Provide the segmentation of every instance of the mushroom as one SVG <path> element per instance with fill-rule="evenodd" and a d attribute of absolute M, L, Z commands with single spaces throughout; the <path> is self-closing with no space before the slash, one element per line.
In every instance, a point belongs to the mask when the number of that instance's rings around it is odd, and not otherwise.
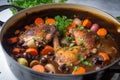
<path fill-rule="evenodd" d="M 45 67 L 49 72 L 56 73 L 55 68 L 52 64 L 46 64 Z"/>

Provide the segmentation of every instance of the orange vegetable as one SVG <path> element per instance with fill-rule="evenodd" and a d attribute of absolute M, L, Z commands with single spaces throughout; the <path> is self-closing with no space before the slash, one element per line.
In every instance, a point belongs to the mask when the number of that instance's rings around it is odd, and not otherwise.
<path fill-rule="evenodd" d="M 89 19 L 85 19 L 82 24 L 82 26 L 86 26 L 84 27 L 90 28 L 92 24 L 92 23 Z"/>
<path fill-rule="evenodd" d="M 40 72 L 45 72 L 45 70 L 44 66 L 43 66 L 39 64 L 37 65 L 35 65 L 31 68 L 34 70 Z"/>
<path fill-rule="evenodd" d="M 8 39 L 8 43 L 10 44 L 14 44 L 14 43 L 18 42 L 19 38 L 15 36 L 16 37 L 12 37 Z"/>
<path fill-rule="evenodd" d="M 69 31 L 71 28 L 75 28 L 76 26 L 76 25 L 73 21 L 72 24 L 65 29 Z"/>
<path fill-rule="evenodd" d="M 32 55 L 33 56 L 39 55 L 38 54 L 38 53 L 37 49 L 33 48 L 28 48 L 27 50 L 26 48 L 26 53 L 28 53 Z"/>
<path fill-rule="evenodd" d="M 104 52 L 100 52 L 99 55 L 103 57 L 104 61 L 106 61 L 110 60 L 110 58 L 108 54 Z"/>
<path fill-rule="evenodd" d="M 13 33 L 16 35 L 18 35 L 20 32 L 20 30 L 17 30 Z"/>
<path fill-rule="evenodd" d="M 73 22 L 72 21 L 71 27 L 74 28 L 76 27 L 76 24 Z"/>
<path fill-rule="evenodd" d="M 46 19 L 45 23 L 50 25 L 54 25 L 55 23 L 55 19 L 51 18 L 47 18 L 49 19 Z"/>
<path fill-rule="evenodd" d="M 66 35 L 70 35 L 70 34 L 67 30 L 65 33 Z"/>
<path fill-rule="evenodd" d="M 49 52 L 54 52 L 54 51 L 53 47 L 47 45 L 46 47 L 45 45 L 45 47 L 41 52 L 42 55 L 44 55 L 48 53 Z"/>
<path fill-rule="evenodd" d="M 43 19 L 38 17 L 39 18 L 36 18 L 34 22 L 36 26 L 38 26 L 42 24 L 44 24 L 44 20 Z"/>
<path fill-rule="evenodd" d="M 66 35 L 69 35 L 69 30 L 72 28 L 76 28 L 76 25 L 73 21 L 72 24 L 66 28 Z"/>
<path fill-rule="evenodd" d="M 103 37 L 107 35 L 107 30 L 104 28 L 100 28 L 99 30 L 98 28 L 97 35 Z"/>
<path fill-rule="evenodd" d="M 27 30 L 29 30 L 31 27 L 28 25 L 27 24 L 24 28 Z"/>
<path fill-rule="evenodd" d="M 86 73 L 86 69 L 84 67 L 80 67 L 76 70 L 73 70 L 72 74 L 75 74 L 73 75 L 78 74 L 85 74 Z"/>
<path fill-rule="evenodd" d="M 13 54 L 17 54 L 20 53 L 21 49 L 20 51 L 20 48 L 14 48 L 12 52 Z"/>

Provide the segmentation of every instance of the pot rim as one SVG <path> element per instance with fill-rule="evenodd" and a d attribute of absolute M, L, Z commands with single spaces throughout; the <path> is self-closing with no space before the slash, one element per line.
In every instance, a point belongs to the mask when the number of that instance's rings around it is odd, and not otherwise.
<path fill-rule="evenodd" d="M 31 72 L 33 72 L 33 74 L 38 74 L 39 75 L 40 74 L 54 76 L 52 75 L 57 76 L 62 76 L 60 77 L 65 76 L 70 76 L 68 77 L 77 76 L 81 76 L 88 75 L 94 73 L 96 73 L 100 71 L 105 71 L 103 70 L 107 69 L 112 66 L 120 60 L 120 58 L 119 58 L 113 62 L 114 63 L 107 65 L 109 66 L 106 66 L 103 68 L 99 70 L 95 71 L 91 71 L 84 74 L 73 75 L 71 74 L 54 74 L 44 73 L 38 72 L 33 70 L 28 67 L 25 67 L 19 64 L 13 59 L 11 59 L 13 58 L 9 56 L 5 50 L 2 45 L 2 41 L 3 33 L 2 33 L 5 29 L 5 27 L 4 26 L 11 20 L 15 17 L 22 13 L 23 12 L 28 11 L 33 9 L 43 7 L 41 8 L 46 7 L 49 9 L 52 8 L 49 6 L 53 6 L 51 7 L 56 6 L 60 6 L 61 7 L 66 6 L 70 6 L 71 5 L 70 9 L 71 8 L 75 8 L 71 6 L 80 6 L 89 8 L 100 11 L 101 12 L 109 16 L 111 19 L 113 21 L 120 26 L 120 23 L 116 20 L 118 19 L 114 19 L 116 18 L 114 17 L 110 14 L 104 11 L 97 8 L 86 5 L 79 4 L 65 3 L 53 3 L 55 4 L 51 3 L 53 4 L 47 4 L 35 6 L 31 8 L 25 9 L 19 12 L 13 16 L 8 20 L 6 21 L 8 22 L 4 23 L 0 32 L 0 45 L 2 49 L 2 52 L 6 55 L 13 61 L 14 61 L 15 65 L 17 65 L 21 67 L 19 68 L 23 68 Z M 47 7 L 48 5 L 49 7 L 50 8 Z"/>

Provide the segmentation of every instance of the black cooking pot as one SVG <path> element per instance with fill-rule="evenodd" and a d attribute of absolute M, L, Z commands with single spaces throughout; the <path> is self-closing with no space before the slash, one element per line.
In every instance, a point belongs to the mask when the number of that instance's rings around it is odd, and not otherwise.
<path fill-rule="evenodd" d="M 117 45 L 118 49 L 118 52 L 120 52 L 120 23 L 114 18 L 110 15 L 98 9 L 88 6 L 83 5 L 69 4 L 48 4 L 50 5 L 45 5 L 33 7 L 28 9 L 25 9 L 21 11 L 9 19 L 2 27 L 2 29 L 0 35 L 0 43 L 2 47 L 2 50 L 5 55 L 9 66 L 11 70 L 14 74 L 19 80 L 105 80 L 105 78 L 103 79 L 101 78 L 105 75 L 111 72 L 116 71 L 120 72 L 120 69 L 113 68 L 115 64 L 119 61 L 120 61 L 120 59 L 117 59 L 116 61 L 109 65 L 101 69 L 101 70 L 89 72 L 85 74 L 81 75 L 62 74 L 54 74 L 42 73 L 34 71 L 27 67 L 25 67 L 19 64 L 9 56 L 10 52 L 10 48 L 11 46 L 7 44 L 6 39 L 11 36 L 11 35 L 16 29 L 20 29 L 21 27 L 27 25 L 25 24 L 29 24 L 33 22 L 35 18 L 39 16 L 40 17 L 45 18 L 46 16 L 49 17 L 53 17 L 57 15 L 64 15 L 70 18 L 73 18 L 73 14 L 74 15 L 81 19 L 90 18 L 94 24 L 94 22 L 95 22 L 106 28 L 112 36 L 114 40 Z"/>

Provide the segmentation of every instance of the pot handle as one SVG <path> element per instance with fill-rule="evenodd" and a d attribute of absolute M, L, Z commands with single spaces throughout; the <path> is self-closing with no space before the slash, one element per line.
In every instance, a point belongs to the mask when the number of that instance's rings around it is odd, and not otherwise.
<path fill-rule="evenodd" d="M 107 71 L 111 73 L 120 73 L 120 59 L 116 64 L 110 67 Z"/>
<path fill-rule="evenodd" d="M 4 5 L 0 6 L 0 11 L 2 11 L 8 8 L 12 8 L 18 11 L 20 11 L 24 9 L 25 8 L 21 8 L 13 5 Z M 0 26 L 2 26 L 3 23 L 5 23 L 0 21 Z"/>

